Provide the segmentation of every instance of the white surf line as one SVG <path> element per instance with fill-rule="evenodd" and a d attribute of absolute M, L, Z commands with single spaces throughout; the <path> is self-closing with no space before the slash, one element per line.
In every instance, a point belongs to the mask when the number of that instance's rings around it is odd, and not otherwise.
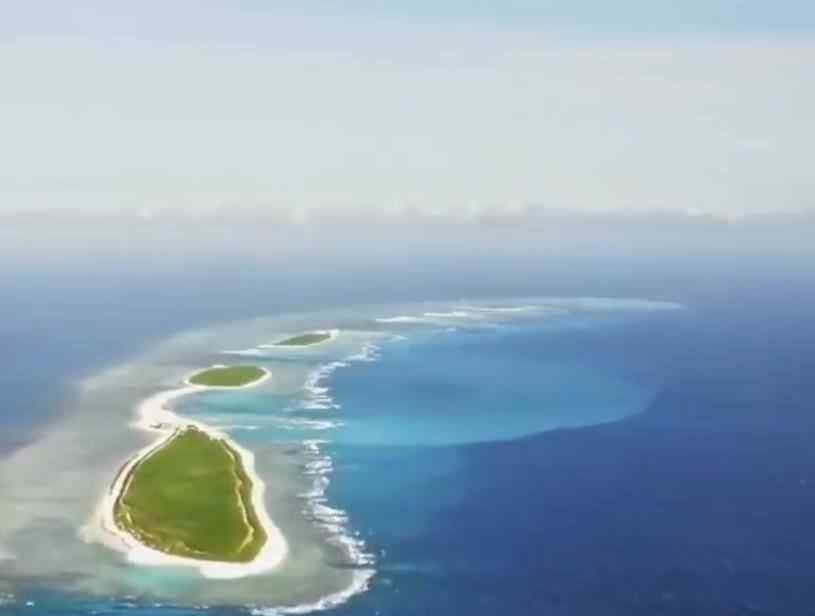
<path fill-rule="evenodd" d="M 256 616 L 280 616 L 284 614 L 304 614 L 309 612 L 326 610 L 343 604 L 354 595 L 366 591 L 375 573 L 373 555 L 365 551 L 365 542 L 352 533 L 348 526 L 348 517 L 345 511 L 328 506 L 326 494 L 333 468 L 333 460 L 321 450 L 321 446 L 330 442 L 324 439 L 310 439 L 303 442 L 307 455 L 311 460 L 306 463 L 305 475 L 313 477 L 311 489 L 300 495 L 306 502 L 304 513 L 316 523 L 318 527 L 331 535 L 336 543 L 345 551 L 352 565 L 352 575 L 350 583 L 343 589 L 324 596 L 312 602 L 290 606 L 260 607 L 253 610 L 252 614 Z"/>
<path fill-rule="evenodd" d="M 451 310 L 453 311 L 441 312 L 436 312 L 432 311 L 423 313 L 423 316 L 433 318 L 449 319 L 462 318 L 480 318 L 480 316 L 464 310 Z"/>
<path fill-rule="evenodd" d="M 449 311 L 430 311 L 424 312 L 420 315 L 401 315 L 389 317 L 381 317 L 373 319 L 375 322 L 383 324 L 405 324 L 428 325 L 441 325 L 452 320 L 481 320 L 486 316 L 480 311 L 468 311 L 457 309 Z"/>
<path fill-rule="evenodd" d="M 232 390 L 258 386 L 272 376 L 268 370 L 261 368 L 264 374 L 260 379 L 239 387 L 225 387 L 197 385 L 190 382 L 191 375 L 185 379 L 183 387 L 160 392 L 146 399 L 139 405 L 137 419 L 133 424 L 135 428 L 160 434 L 157 440 L 140 450 L 119 471 L 110 489 L 105 492 L 89 522 L 79 532 L 84 541 L 101 543 L 125 555 L 128 561 L 136 564 L 152 566 L 183 566 L 197 568 L 204 577 L 220 579 L 231 579 L 264 573 L 276 568 L 285 558 L 288 552 L 288 546 L 284 536 L 268 515 L 264 502 L 265 484 L 256 472 L 254 454 L 231 440 L 223 433 L 203 423 L 181 417 L 168 408 L 168 404 L 183 396 L 210 390 Z M 114 512 L 116 503 L 133 468 L 144 459 L 166 444 L 177 434 L 177 430 L 193 426 L 213 438 L 221 440 L 235 452 L 252 484 L 251 501 L 259 522 L 266 535 L 266 541 L 257 556 L 251 562 L 241 563 L 203 560 L 167 554 L 142 544 L 134 537 L 116 525 Z"/>
<path fill-rule="evenodd" d="M 415 316 L 405 315 L 398 315 L 398 316 L 374 318 L 374 320 L 379 323 L 388 324 L 433 324 L 437 322 L 427 318 Z"/>
<path fill-rule="evenodd" d="M 528 305 L 514 306 L 488 306 L 468 305 L 461 307 L 465 310 L 488 313 L 506 313 L 510 314 L 517 313 L 525 313 L 534 312 L 546 306 L 542 306 L 529 304 Z"/>

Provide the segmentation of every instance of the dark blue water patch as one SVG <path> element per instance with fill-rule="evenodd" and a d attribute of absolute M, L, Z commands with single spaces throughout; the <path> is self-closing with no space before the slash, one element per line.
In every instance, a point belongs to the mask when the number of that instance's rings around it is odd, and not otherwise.
<path fill-rule="evenodd" d="M 513 570 L 522 562 L 524 569 L 540 572 L 541 587 L 561 593 L 568 606 L 597 609 L 585 597 L 602 596 L 615 597 L 615 608 L 600 612 L 649 607 L 679 613 L 694 609 L 736 611 L 752 605 L 776 610 L 792 608 L 800 598 L 815 599 L 806 570 L 815 553 L 815 541 L 806 512 L 815 512 L 815 461 L 808 435 L 773 437 L 720 434 L 711 439 L 699 434 L 643 433 L 622 425 L 585 431 L 556 433 L 514 443 L 471 450 L 472 475 L 479 477 L 477 496 L 438 521 L 437 530 L 453 524 L 460 530 L 456 537 L 479 536 L 497 543 L 489 558 L 496 567 Z M 470 550 L 465 541 L 450 544 L 449 537 L 436 537 L 448 543 L 444 554 L 466 558 Z M 499 520 L 513 532 L 503 533 L 484 520 Z"/>

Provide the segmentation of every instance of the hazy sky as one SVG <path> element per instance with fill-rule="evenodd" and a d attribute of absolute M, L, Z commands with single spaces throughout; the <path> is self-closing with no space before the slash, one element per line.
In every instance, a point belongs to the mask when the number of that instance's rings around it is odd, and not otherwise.
<path fill-rule="evenodd" d="M 643 210 L 702 210 L 722 214 L 815 209 L 815 175 L 811 170 L 811 145 L 815 140 L 815 3 L 720 0 L 602 0 L 485 2 L 375 1 L 99 1 L 47 2 L 5 2 L 0 10 L 0 212 L 89 208 L 148 214 L 168 209 L 190 212 L 234 205 L 264 208 L 420 207 L 444 211 L 530 204 L 561 208 Z"/>

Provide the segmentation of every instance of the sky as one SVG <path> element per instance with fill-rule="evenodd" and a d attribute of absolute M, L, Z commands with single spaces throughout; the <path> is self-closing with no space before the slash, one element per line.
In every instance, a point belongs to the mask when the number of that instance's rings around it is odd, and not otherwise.
<path fill-rule="evenodd" d="M 374 215 L 420 211 L 467 218 L 489 211 L 680 212 L 733 218 L 815 211 L 815 179 L 810 164 L 815 102 L 815 5 L 809 2 L 620 0 L 464 2 L 346 0 L 313 2 L 213 1 L 138 2 L 32 0 L 0 7 L 0 216 L 71 216 L 79 212 L 149 219 L 165 216 L 205 217 L 212 212 L 283 212 L 294 219 L 342 211 Z"/>

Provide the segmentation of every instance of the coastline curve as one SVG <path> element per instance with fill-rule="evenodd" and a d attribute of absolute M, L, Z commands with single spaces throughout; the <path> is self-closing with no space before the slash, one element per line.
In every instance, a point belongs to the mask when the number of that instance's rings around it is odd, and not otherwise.
<path fill-rule="evenodd" d="M 266 485 L 256 471 L 254 454 L 231 439 L 225 434 L 203 423 L 180 417 L 168 405 L 181 397 L 211 390 L 234 390 L 258 386 L 270 378 L 272 374 L 263 367 L 263 377 L 244 385 L 229 387 L 198 385 L 190 382 L 191 375 L 183 380 L 184 387 L 162 391 L 147 398 L 139 404 L 136 419 L 131 425 L 135 429 L 159 434 L 157 439 L 137 452 L 119 470 L 112 484 L 98 504 L 90 520 L 79 532 L 84 541 L 100 543 L 124 555 L 129 562 L 139 565 L 185 567 L 195 568 L 205 577 L 215 579 L 233 579 L 266 573 L 278 567 L 288 555 L 288 545 L 281 531 L 270 518 L 264 502 Z M 115 520 L 115 507 L 129 476 L 139 463 L 170 442 L 180 429 L 193 427 L 213 438 L 221 440 L 237 454 L 244 469 L 252 484 L 251 503 L 260 524 L 266 534 L 266 540 L 255 558 L 246 563 L 203 560 L 169 554 L 144 545 L 129 533 L 118 526 Z"/>

